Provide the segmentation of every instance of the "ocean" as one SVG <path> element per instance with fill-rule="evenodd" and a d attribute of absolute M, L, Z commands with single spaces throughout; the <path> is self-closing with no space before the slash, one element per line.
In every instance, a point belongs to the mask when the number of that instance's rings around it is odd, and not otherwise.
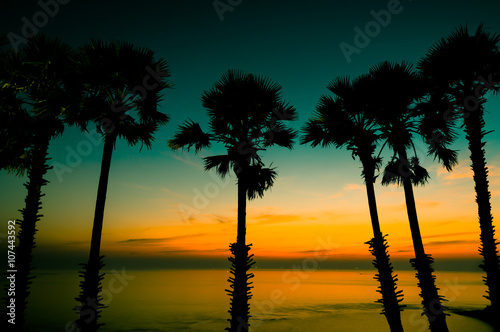
<path fill-rule="evenodd" d="M 389 330 L 384 316 L 380 314 L 382 306 L 374 302 L 381 296 L 376 291 L 378 284 L 373 278 L 375 270 L 325 270 L 307 271 L 253 269 L 253 297 L 251 301 L 251 331 L 279 332 L 284 331 L 363 331 L 380 332 Z M 103 283 L 103 297 L 108 308 L 104 309 L 101 320 L 105 324 L 101 331 L 223 331 L 228 324 L 229 297 L 224 290 L 229 288 L 227 280 L 229 272 L 225 270 L 121 270 L 108 273 Z M 70 323 L 78 317 L 72 309 L 77 304 L 74 298 L 79 293 L 78 284 L 80 279 L 75 271 L 38 271 L 29 300 L 27 316 L 29 331 L 73 331 Z M 490 326 L 476 319 L 455 314 L 455 310 L 471 310 L 484 308 L 488 301 L 483 297 L 486 288 L 482 282 L 482 274 L 473 272 L 436 272 L 439 292 L 449 300 L 445 305 L 449 307 L 447 320 L 450 331 L 493 331 Z M 400 271 L 398 285 L 403 290 L 405 309 L 402 314 L 403 325 L 406 332 L 419 332 L 428 331 L 427 317 L 421 315 L 419 292 L 413 271 Z"/>

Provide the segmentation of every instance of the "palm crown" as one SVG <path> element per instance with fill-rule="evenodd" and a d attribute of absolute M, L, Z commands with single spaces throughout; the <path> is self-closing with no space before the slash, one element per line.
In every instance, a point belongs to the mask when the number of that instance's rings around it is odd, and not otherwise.
<path fill-rule="evenodd" d="M 475 95 L 479 92 L 482 96 L 487 89 L 491 89 L 498 90 L 499 86 L 498 82 L 492 82 L 492 78 L 497 80 L 500 73 L 500 52 L 497 45 L 500 41 L 500 34 L 489 34 L 481 23 L 474 33 L 470 34 L 467 26 L 462 26 L 445 38 L 442 38 L 431 47 L 427 55 L 420 60 L 418 67 L 436 86 L 457 98 L 459 102 L 464 102 L 461 97 L 468 94 Z M 483 89 L 474 91 L 477 84 L 481 85 Z"/>
<path fill-rule="evenodd" d="M 372 158 L 377 142 L 380 138 L 375 121 L 371 118 L 367 116 L 361 93 L 358 89 L 358 85 L 362 77 L 356 79 L 351 82 L 350 77 L 339 77 L 332 81 L 327 87 L 337 97 L 321 96 L 319 103 L 311 119 L 306 124 L 304 128 L 304 135 L 301 141 L 302 144 L 309 143 L 314 147 L 320 145 L 324 147 L 331 145 L 337 148 L 345 147 L 352 152 L 353 157 L 358 156 L 362 162 L 371 163 L 370 172 L 374 171 L 379 161 L 379 158 Z"/>
<path fill-rule="evenodd" d="M 408 63 L 394 63 L 384 62 L 370 69 L 370 74 L 365 76 L 359 84 L 368 96 L 366 106 L 368 115 L 377 122 L 383 144 L 382 149 L 386 145 L 393 150 L 392 160 L 387 164 L 382 184 L 399 183 L 408 176 L 414 185 L 421 185 L 426 183 L 429 177 L 427 171 L 420 165 L 414 141 L 416 137 L 423 136 L 429 144 L 429 138 L 434 132 L 431 127 L 436 124 L 434 121 L 443 109 L 450 105 L 444 100 L 439 100 L 429 97 L 424 80 Z M 440 129 L 446 139 L 439 140 L 438 148 L 429 149 L 429 154 L 433 154 L 448 170 L 457 163 L 457 153 L 447 147 L 455 139 L 451 126 L 447 125 Z M 407 158 L 407 151 L 413 151 L 413 157 Z"/>
<path fill-rule="evenodd" d="M 204 148 L 210 147 L 212 143 L 222 143 L 227 150 L 227 154 L 205 157 L 204 161 L 206 170 L 215 169 L 218 174 L 225 177 L 232 168 L 239 180 L 252 179 L 246 182 L 248 198 L 262 197 L 265 190 L 272 186 L 276 173 L 272 168 L 264 168 L 258 152 L 274 145 L 291 148 L 296 134 L 295 130 L 285 127 L 284 122 L 296 119 L 296 110 L 284 102 L 280 93 L 282 87 L 266 78 L 249 74 L 236 70 L 228 70 L 213 87 L 202 95 L 202 104 L 208 111 L 210 132 L 204 133 L 199 124 L 192 121 L 188 121 L 180 127 L 180 130 L 168 144 L 173 150 L 185 147 L 189 149 L 194 148 L 196 152 Z"/>
<path fill-rule="evenodd" d="M 169 121 L 169 116 L 158 111 L 157 106 L 161 99 L 160 92 L 172 85 L 163 80 L 156 80 L 151 73 L 155 71 L 158 76 L 169 76 L 167 63 L 165 59 L 155 60 L 153 51 L 148 49 L 140 49 L 129 43 L 116 41 L 107 43 L 94 39 L 80 49 L 79 58 L 79 72 L 82 95 L 80 95 L 81 111 L 69 121 L 78 124 L 82 129 L 86 129 L 89 123 L 94 122 L 100 132 L 126 139 L 129 144 L 133 145 L 140 142 L 150 147 L 154 138 L 153 134 L 158 127 Z"/>

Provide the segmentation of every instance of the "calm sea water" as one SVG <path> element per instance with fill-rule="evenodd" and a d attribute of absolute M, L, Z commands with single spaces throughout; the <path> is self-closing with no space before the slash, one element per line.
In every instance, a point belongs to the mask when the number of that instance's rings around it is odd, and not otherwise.
<path fill-rule="evenodd" d="M 251 324 L 253 331 L 353 331 L 389 331 L 384 315 L 380 315 L 381 306 L 373 302 L 380 296 L 376 292 L 377 282 L 373 279 L 374 271 L 318 270 L 314 271 L 266 270 L 255 269 L 253 297 L 251 301 L 252 320 Z M 224 291 L 228 286 L 226 270 L 174 270 L 134 271 L 116 275 L 109 273 L 103 283 L 104 298 L 109 308 L 105 309 L 101 321 L 106 324 L 101 331 L 223 331 L 227 325 L 229 298 Z M 71 310 L 76 304 L 73 298 L 78 294 L 78 275 L 72 271 L 38 273 L 31 295 L 28 314 L 30 331 L 65 331 L 65 326 L 77 317 Z M 480 273 L 452 272 L 441 272 L 436 275 L 441 292 L 449 301 L 446 305 L 451 309 L 483 309 L 487 302 L 483 297 L 485 290 Z M 401 271 L 399 275 L 399 287 L 405 294 L 403 303 L 408 306 L 402 315 L 404 328 L 407 332 L 427 331 L 427 318 L 421 316 L 419 293 L 413 271 Z M 447 320 L 451 331 L 493 331 L 488 325 L 478 320 L 458 315 L 449 310 L 450 315 Z"/>

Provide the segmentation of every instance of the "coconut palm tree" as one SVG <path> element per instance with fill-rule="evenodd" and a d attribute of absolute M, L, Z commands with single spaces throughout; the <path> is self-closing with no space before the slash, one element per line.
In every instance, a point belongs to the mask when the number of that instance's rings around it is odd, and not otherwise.
<path fill-rule="evenodd" d="M 442 303 L 443 297 L 438 294 L 438 289 L 435 284 L 432 265 L 433 258 L 425 252 L 420 230 L 413 190 L 413 185 L 424 185 L 429 179 L 428 173 L 420 164 L 414 143 L 415 136 L 423 135 L 420 130 L 422 117 L 421 105 L 417 106 L 417 102 L 424 102 L 427 95 L 422 78 L 413 70 L 412 66 L 404 62 L 400 64 L 385 62 L 371 68 L 369 73 L 360 84 L 368 93 L 365 103 L 369 114 L 377 123 L 381 133 L 381 138 L 384 142 L 382 148 L 389 146 L 393 154 L 385 169 L 382 184 L 388 184 L 395 183 L 403 186 L 415 257 L 411 261 L 412 265 L 417 271 L 416 277 L 419 281 L 424 312 L 428 318 L 431 331 L 448 331 L 444 309 Z M 435 149 L 431 151 L 448 170 L 456 164 L 456 152 L 447 148 L 448 142 L 444 140 L 440 142 L 441 149 Z M 429 105 L 439 104 L 433 100 Z M 412 157 L 407 156 L 409 152 L 414 153 Z"/>
<path fill-rule="evenodd" d="M 362 176 L 365 183 L 373 232 L 373 238 L 366 243 L 370 245 L 370 250 L 375 258 L 373 262 L 378 271 L 375 278 L 380 282 L 379 291 L 383 297 L 376 302 L 383 304 L 384 308 L 382 312 L 385 316 L 392 332 L 399 332 L 403 331 L 400 312 L 404 306 L 399 304 L 402 300 L 402 291 L 397 291 L 397 275 L 393 275 L 393 269 L 389 259 L 387 242 L 381 232 L 375 195 L 374 184 L 376 178 L 375 173 L 381 160 L 373 155 L 380 137 L 375 121 L 371 118 L 366 116 L 362 101 L 364 97 L 361 91 L 357 90 L 357 80 L 351 81 L 349 77 L 338 77 L 326 87 L 335 94 L 334 98 L 322 95 L 315 112 L 303 129 L 304 135 L 301 140 L 302 144 L 310 143 L 314 147 L 319 145 L 323 147 L 333 146 L 337 148 L 345 147 L 352 152 L 353 158 L 358 157 L 362 165 Z"/>
<path fill-rule="evenodd" d="M 76 81 L 82 93 L 80 97 L 81 109 L 79 113 L 67 120 L 71 123 L 79 125 L 85 131 L 91 123 L 95 123 L 97 131 L 102 134 L 104 144 L 103 153 L 88 262 L 82 265 L 84 269 L 81 273 L 83 280 L 80 284 L 82 293 L 75 299 L 80 303 L 78 310 L 80 317 L 75 323 L 81 331 L 95 331 L 102 325 L 97 322 L 103 307 L 100 294 L 101 288 L 100 283 L 104 276 L 100 271 L 104 265 L 100 250 L 106 195 L 113 149 L 118 139 L 125 139 L 130 145 L 143 144 L 149 149 L 152 145 L 154 132 L 170 118 L 166 115 L 158 111 L 158 104 L 161 99 L 161 91 L 171 86 L 166 80 L 169 75 L 166 59 L 155 60 L 153 51 L 146 49 L 140 49 L 129 43 L 123 42 L 104 42 L 97 40 L 92 40 L 79 50 L 79 72 Z"/>
<path fill-rule="evenodd" d="M 67 114 L 76 109 L 70 97 L 71 93 L 68 89 L 68 83 L 74 68 L 72 60 L 73 49 L 57 39 L 50 39 L 40 34 L 30 40 L 18 53 L 3 51 L 0 72 L 0 115 L 3 119 L 0 131 L 2 141 L 0 166 L 4 169 L 22 175 L 26 170 L 28 180 L 25 185 L 27 192 L 25 207 L 21 210 L 22 218 L 19 222 L 18 242 L 16 256 L 16 329 L 22 330 L 25 319 L 25 312 L 33 278 L 31 265 L 33 248 L 35 247 L 36 224 L 43 215 L 38 214 L 42 207 L 41 199 L 44 195 L 41 188 L 48 183 L 43 177 L 51 167 L 47 164 L 49 141 L 63 133 L 64 127 L 63 120 Z"/>
<path fill-rule="evenodd" d="M 431 82 L 435 92 L 451 99 L 455 106 L 450 112 L 453 117 L 453 112 L 463 118 L 463 125 L 468 143 L 475 187 L 480 229 L 480 237 L 481 245 L 479 250 L 483 258 L 482 268 L 486 274 L 485 282 L 488 288 L 486 297 L 490 302 L 489 308 L 495 317 L 500 317 L 500 267 L 492 215 L 488 177 L 488 169 L 486 165 L 485 146 L 484 136 L 488 133 L 485 131 L 484 108 L 488 91 L 500 91 L 500 51 L 498 45 L 500 41 L 500 34 L 490 34 L 481 23 L 475 32 L 470 33 L 467 26 L 462 26 L 446 37 L 441 39 L 432 45 L 427 54 L 420 60 L 418 67 Z"/>
<path fill-rule="evenodd" d="M 231 297 L 230 315 L 228 332 L 248 331 L 249 307 L 248 301 L 251 297 L 249 280 L 254 275 L 247 272 L 253 263 L 252 255 L 248 256 L 250 245 L 246 245 L 246 208 L 247 198 L 251 200 L 263 196 L 264 192 L 272 186 L 277 175 L 274 169 L 265 167 L 258 153 L 274 145 L 291 149 L 296 134 L 294 130 L 285 127 L 284 122 L 295 119 L 296 110 L 284 101 L 281 95 L 281 86 L 262 76 L 256 76 L 236 70 L 228 70 L 212 88 L 202 94 L 202 102 L 209 116 L 209 132 L 203 132 L 199 124 L 188 120 L 168 143 L 173 150 L 182 148 L 193 149 L 197 152 L 204 148 L 208 148 L 214 143 L 222 143 L 227 150 L 227 154 L 204 157 L 205 170 L 214 169 L 223 178 L 232 171 L 236 174 L 238 192 L 237 241 L 229 246 L 233 257 L 228 258 L 232 264 L 230 282 L 231 290 L 226 290 Z"/>

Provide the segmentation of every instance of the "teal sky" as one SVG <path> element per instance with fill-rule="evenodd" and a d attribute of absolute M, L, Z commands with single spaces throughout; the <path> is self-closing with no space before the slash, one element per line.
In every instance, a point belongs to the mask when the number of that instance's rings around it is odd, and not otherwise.
<path fill-rule="evenodd" d="M 78 47 L 94 37 L 104 40 L 122 40 L 154 50 L 157 56 L 165 58 L 169 64 L 174 88 L 165 91 L 160 111 L 171 115 L 171 121 L 157 133 L 152 149 L 139 152 L 140 146 L 130 147 L 120 141 L 113 155 L 103 238 L 124 229 L 124 238 L 113 238 L 109 245 L 111 252 L 116 243 L 135 239 L 133 221 L 121 217 L 133 214 L 139 238 L 146 236 L 148 227 L 180 227 L 190 222 L 195 223 L 188 233 L 172 228 L 171 236 L 148 234 L 151 238 L 189 236 L 190 241 L 206 231 L 195 228 L 216 223 L 228 223 L 236 204 L 234 178 L 228 183 L 215 181 L 213 176 L 200 170 L 200 157 L 221 152 L 220 146 L 196 156 L 192 153 L 173 153 L 167 149 L 166 141 L 171 138 L 179 125 L 188 118 L 199 121 L 205 129 L 206 117 L 200 101 L 201 94 L 212 86 L 226 70 L 234 68 L 268 77 L 281 85 L 284 99 L 296 107 L 300 118 L 292 125 L 298 130 L 312 114 L 321 94 L 327 94 L 326 84 L 338 76 L 358 76 L 382 61 L 407 61 L 415 64 L 439 38 L 447 35 L 462 24 L 468 24 L 472 31 L 481 21 L 493 32 L 500 32 L 500 1 L 426 1 L 422 0 L 341 2 L 337 1 L 231 1 L 239 4 L 224 12 L 222 21 L 211 1 L 180 0 L 176 1 L 72 1 L 60 6 L 58 11 L 39 31 Z M 61 258 L 72 253 L 83 253 L 84 244 L 89 242 L 103 144 L 94 137 L 86 136 L 74 128 L 68 128 L 62 136 L 52 141 L 50 147 L 51 162 L 66 167 L 50 170 L 46 178 L 51 182 L 45 189 L 43 212 L 46 217 L 39 226 L 39 252 Z M 264 154 L 264 161 L 277 167 L 279 175 L 276 186 L 261 200 L 253 202 L 249 212 L 256 211 L 260 217 L 266 210 L 275 215 L 302 214 L 309 209 L 313 214 L 326 208 L 318 196 L 338 194 L 351 184 L 361 184 L 359 164 L 344 150 L 323 150 L 296 145 L 293 151 L 273 149 Z M 30 22 L 41 8 L 36 1 L 4 1 L 0 6 L 0 31 L 21 35 L 25 16 Z M 19 218 L 18 210 L 24 206 L 25 189 L 21 184 L 25 180 L 0 172 L 0 220 Z M 390 22 L 371 38 L 369 43 L 347 61 L 339 46 L 342 42 L 354 45 L 355 27 L 362 29 L 374 19 L 371 11 L 387 10 L 389 4 L 399 9 L 391 17 Z M 197 188 L 202 190 L 207 183 L 216 183 L 218 187 L 216 197 L 192 220 L 187 220 L 179 212 L 180 207 L 192 204 Z M 487 158 L 494 171 L 500 164 L 500 134 L 496 131 L 488 135 Z M 497 130 L 500 119 L 500 98 L 494 95 L 487 104 L 486 130 Z M 430 200 L 441 199 L 446 191 L 443 187 L 430 185 L 429 191 L 417 190 Z M 461 167 L 466 170 L 468 154 L 461 131 L 455 148 L 460 150 Z M 425 166 L 431 167 L 431 177 L 440 174 L 432 159 L 421 155 Z M 493 204 L 500 205 L 497 194 L 500 187 L 496 177 L 492 182 Z M 389 197 L 392 189 L 377 187 L 377 191 Z M 228 228 L 228 239 L 235 237 L 235 227 Z M 366 205 L 362 194 L 358 205 L 364 209 Z M 140 255 L 140 249 L 127 253 Z M 227 250 L 227 241 L 219 245 Z M 391 201 L 381 201 L 389 207 Z"/>

